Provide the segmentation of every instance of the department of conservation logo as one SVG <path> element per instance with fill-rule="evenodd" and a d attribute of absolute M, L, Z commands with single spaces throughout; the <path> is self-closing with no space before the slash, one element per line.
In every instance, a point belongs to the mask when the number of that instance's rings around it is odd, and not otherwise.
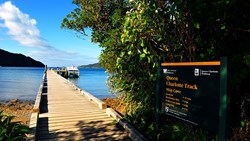
<path fill-rule="evenodd" d="M 194 69 L 194 74 L 195 76 L 199 76 L 200 72 L 201 71 L 197 68 Z"/>
<path fill-rule="evenodd" d="M 176 74 L 174 73 L 178 70 L 172 69 L 163 69 L 163 74 Z"/>

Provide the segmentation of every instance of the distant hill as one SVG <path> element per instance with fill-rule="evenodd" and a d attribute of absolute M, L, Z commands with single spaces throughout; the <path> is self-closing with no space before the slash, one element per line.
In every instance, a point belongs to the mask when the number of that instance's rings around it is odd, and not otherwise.
<path fill-rule="evenodd" d="M 101 63 L 95 63 L 93 64 L 85 65 L 77 66 L 80 68 L 102 68 L 100 64 Z"/>
<path fill-rule="evenodd" d="M 17 54 L 11 53 L 7 51 L 0 49 L 0 66 L 18 67 L 42 67 L 46 66 L 44 64 L 29 57 L 25 56 L 21 54 Z"/>

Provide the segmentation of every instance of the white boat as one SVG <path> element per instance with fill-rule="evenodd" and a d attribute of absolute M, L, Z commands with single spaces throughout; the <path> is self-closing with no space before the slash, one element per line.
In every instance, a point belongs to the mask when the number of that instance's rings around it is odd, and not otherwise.
<path fill-rule="evenodd" d="M 71 67 L 66 67 L 67 73 L 69 78 L 70 77 L 76 78 L 80 76 L 80 72 L 78 68 L 79 67 L 73 66 Z"/>

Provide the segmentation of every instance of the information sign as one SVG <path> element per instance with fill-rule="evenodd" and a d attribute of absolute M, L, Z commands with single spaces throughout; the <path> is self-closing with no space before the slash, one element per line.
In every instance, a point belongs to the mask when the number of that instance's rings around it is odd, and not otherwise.
<path fill-rule="evenodd" d="M 214 62 L 198 62 L 162 63 L 161 66 L 163 80 L 162 85 L 163 83 L 164 100 L 163 104 L 164 112 L 168 115 L 188 122 L 192 124 L 204 127 L 209 130 L 218 133 L 219 128 L 219 124 L 220 116 L 219 118 L 220 102 L 220 61 Z"/>

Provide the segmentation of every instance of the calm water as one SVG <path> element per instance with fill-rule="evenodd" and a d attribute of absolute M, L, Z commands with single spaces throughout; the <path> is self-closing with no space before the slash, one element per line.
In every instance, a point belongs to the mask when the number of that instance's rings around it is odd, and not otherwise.
<path fill-rule="evenodd" d="M 21 100 L 35 100 L 38 91 L 41 83 L 43 74 L 44 68 L 40 68 L 20 67 L 0 67 L 0 100 L 9 100 L 17 98 Z"/>
<path fill-rule="evenodd" d="M 44 68 L 40 68 L 18 67 L 0 67 L 0 100 L 9 100 L 17 98 L 21 100 L 35 100 L 42 79 Z M 113 95 L 109 94 L 108 89 L 106 86 L 107 74 L 105 73 L 105 69 L 92 69 L 80 68 L 80 78 L 74 79 L 68 79 L 71 81 L 81 88 L 87 91 L 92 94 L 98 98 L 111 97 L 116 97 Z"/>
<path fill-rule="evenodd" d="M 115 97 L 115 95 L 109 93 L 109 90 L 107 86 L 106 87 L 107 75 L 105 72 L 105 69 L 100 69 L 92 68 L 94 69 L 88 68 L 79 68 L 80 72 L 80 77 L 78 78 L 69 78 L 67 79 L 74 83 L 81 88 L 87 91 L 91 94 L 95 96 L 100 99 L 108 97 Z"/>

